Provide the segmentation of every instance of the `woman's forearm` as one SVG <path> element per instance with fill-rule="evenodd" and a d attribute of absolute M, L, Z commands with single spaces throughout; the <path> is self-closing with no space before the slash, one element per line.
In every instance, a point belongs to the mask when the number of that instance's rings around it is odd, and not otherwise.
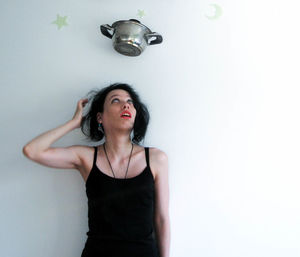
<path fill-rule="evenodd" d="M 53 143 L 66 134 L 76 128 L 76 123 L 72 120 L 71 120 L 61 125 L 60 126 L 45 132 L 40 135 L 36 137 L 26 144 L 23 148 L 23 153 L 27 156 L 33 157 L 37 154 L 49 148 Z"/>
<path fill-rule="evenodd" d="M 156 236 L 157 238 L 160 255 L 160 257 L 169 257 L 170 247 L 170 241 L 171 237 L 170 232 L 170 223 L 169 219 L 167 219 L 165 220 L 160 222 L 156 222 L 155 226 L 156 230 Z"/>

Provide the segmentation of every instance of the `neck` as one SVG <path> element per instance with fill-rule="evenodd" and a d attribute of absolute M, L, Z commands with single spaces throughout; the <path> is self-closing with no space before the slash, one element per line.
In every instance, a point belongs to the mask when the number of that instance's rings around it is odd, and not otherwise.
<path fill-rule="evenodd" d="M 105 146 L 106 150 L 113 159 L 117 159 L 128 158 L 128 154 L 129 155 L 132 148 L 132 143 L 130 137 L 130 136 L 120 136 L 113 135 L 115 136 L 110 135 L 106 135 L 105 138 Z"/>

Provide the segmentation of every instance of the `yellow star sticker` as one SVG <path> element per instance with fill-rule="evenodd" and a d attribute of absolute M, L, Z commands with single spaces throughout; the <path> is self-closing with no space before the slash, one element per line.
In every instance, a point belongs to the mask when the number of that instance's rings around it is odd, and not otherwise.
<path fill-rule="evenodd" d="M 137 16 L 138 15 L 141 19 L 144 15 L 145 17 L 145 13 L 144 10 L 138 10 Z"/>
<path fill-rule="evenodd" d="M 67 17 L 68 16 L 65 16 L 63 17 L 58 14 L 57 15 L 57 19 L 51 23 L 53 24 L 57 24 L 59 30 L 62 26 L 66 26 L 68 25 L 66 21 Z"/>

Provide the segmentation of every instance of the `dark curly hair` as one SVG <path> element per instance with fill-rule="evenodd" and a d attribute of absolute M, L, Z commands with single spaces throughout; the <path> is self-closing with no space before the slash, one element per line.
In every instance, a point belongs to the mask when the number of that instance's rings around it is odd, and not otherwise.
<path fill-rule="evenodd" d="M 136 110 L 136 116 L 133 129 L 133 137 L 132 141 L 135 143 L 139 143 L 145 136 L 150 118 L 149 112 L 145 104 L 142 103 L 139 96 L 136 92 L 130 85 L 123 83 L 115 83 L 110 85 L 99 90 L 92 90 L 87 94 L 88 102 L 91 105 L 86 115 L 83 116 L 81 124 L 81 130 L 86 137 L 91 141 L 99 141 L 104 138 L 104 134 L 98 130 L 97 113 L 99 112 L 103 113 L 105 99 L 108 93 L 113 90 L 118 89 L 122 89 L 128 92 L 133 100 L 133 104 Z"/>

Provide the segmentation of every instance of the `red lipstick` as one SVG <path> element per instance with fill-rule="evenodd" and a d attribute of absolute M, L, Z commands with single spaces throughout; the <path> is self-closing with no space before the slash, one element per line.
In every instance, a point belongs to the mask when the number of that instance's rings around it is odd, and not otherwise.
<path fill-rule="evenodd" d="M 120 116 L 121 118 L 130 119 L 132 116 L 130 112 L 128 111 L 123 111 Z"/>

